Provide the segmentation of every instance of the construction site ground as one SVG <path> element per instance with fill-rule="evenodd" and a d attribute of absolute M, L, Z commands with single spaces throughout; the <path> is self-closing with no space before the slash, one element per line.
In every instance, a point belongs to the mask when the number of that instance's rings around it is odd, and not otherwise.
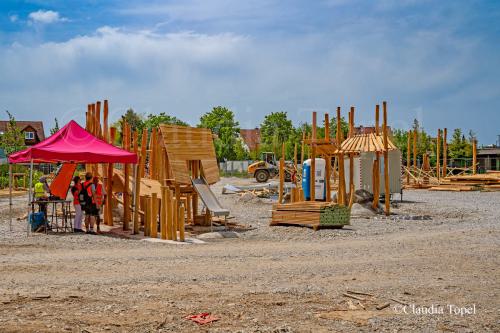
<path fill-rule="evenodd" d="M 250 230 L 237 234 L 241 237 L 206 240 L 204 244 L 179 245 L 83 234 L 48 235 L 36 234 L 26 238 L 26 222 L 13 220 L 13 231 L 9 231 L 8 199 L 0 198 L 0 332 L 158 332 L 339 332 L 408 331 L 477 332 L 497 331 L 500 324 L 500 259 L 499 252 L 500 192 L 433 192 L 425 190 L 404 191 L 404 201 L 400 203 L 397 195 L 392 217 L 353 218 L 350 226 L 343 229 L 322 229 L 318 231 L 300 227 L 268 226 L 271 214 L 271 200 L 234 194 L 221 195 L 223 184 L 249 184 L 251 179 L 223 178 L 213 189 L 222 204 L 231 211 L 232 221 L 247 226 Z M 209 312 L 220 320 L 201 326 L 185 319 L 187 315 Z M 25 212 L 26 196 L 15 196 L 14 214 L 21 217 Z"/>

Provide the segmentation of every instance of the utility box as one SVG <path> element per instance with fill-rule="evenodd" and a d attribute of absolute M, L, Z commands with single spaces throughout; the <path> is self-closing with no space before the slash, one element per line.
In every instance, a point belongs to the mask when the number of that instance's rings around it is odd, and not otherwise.
<path fill-rule="evenodd" d="M 364 189 L 373 194 L 373 189 L 372 172 L 373 162 L 376 158 L 376 154 L 373 152 L 361 152 L 353 158 L 354 174 L 354 184 L 355 190 L 360 189 Z M 390 193 L 400 193 L 402 188 L 401 175 L 401 150 L 391 150 L 388 152 L 389 168 L 389 175 Z M 385 194 L 384 171 L 384 159 L 383 154 L 380 154 L 379 174 L 380 183 L 379 187 L 381 195 Z M 349 189 L 349 173 L 350 169 L 349 165 L 350 161 L 348 157 L 344 160 L 345 170 L 345 180 L 347 189 Z"/>
<path fill-rule="evenodd" d="M 325 182 L 326 170 L 326 163 L 325 159 L 319 158 L 315 158 L 315 200 L 325 200 L 326 196 L 326 186 Z M 311 200 L 310 186 L 311 180 L 311 159 L 307 159 L 303 164 L 302 173 L 302 185 L 304 196 L 306 200 Z"/>

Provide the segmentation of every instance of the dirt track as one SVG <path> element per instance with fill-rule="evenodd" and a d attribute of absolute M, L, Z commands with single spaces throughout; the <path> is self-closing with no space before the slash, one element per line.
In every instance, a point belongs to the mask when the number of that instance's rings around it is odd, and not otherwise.
<path fill-rule="evenodd" d="M 267 227 L 270 204 L 254 202 L 240 203 L 237 196 L 226 196 L 221 199 L 232 211 L 238 221 L 257 227 L 238 238 L 218 240 L 199 245 L 171 245 L 87 235 L 48 236 L 38 235 L 28 238 L 24 235 L 24 223 L 15 222 L 15 232 L 7 232 L 8 220 L 2 220 L 0 246 L 0 332 L 51 331 L 185 331 L 297 332 L 364 331 L 497 331 L 500 324 L 500 296 L 499 247 L 500 193 L 441 193 L 422 191 L 407 191 L 404 198 L 410 202 L 400 204 L 395 210 L 397 214 L 430 215 L 433 219 L 424 221 L 372 219 L 354 219 L 350 230 L 321 230 L 317 232 L 297 227 Z M 202 328 L 184 319 L 186 315 L 209 311 L 221 320 Z M 450 315 L 448 305 L 466 307 L 475 305 L 475 314 Z M 411 304 L 418 308 L 443 307 L 444 314 L 414 314 Z M 362 301 L 343 296 L 348 290 L 365 292 L 375 296 L 357 295 Z M 397 314 L 404 309 L 397 301 L 407 303 L 407 313 Z M 387 303 L 391 306 L 377 311 L 376 306 Z"/>

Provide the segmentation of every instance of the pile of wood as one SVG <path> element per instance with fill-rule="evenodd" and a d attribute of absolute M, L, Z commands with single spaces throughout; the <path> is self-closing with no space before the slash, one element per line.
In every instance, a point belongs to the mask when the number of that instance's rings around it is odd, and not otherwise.
<path fill-rule="evenodd" d="M 347 206 L 341 206 L 331 202 L 302 201 L 286 204 L 277 204 L 273 205 L 272 218 L 270 225 L 289 224 L 302 225 L 311 227 L 315 230 L 322 226 L 341 227 L 350 223 L 350 208 Z"/>
<path fill-rule="evenodd" d="M 500 173 L 489 173 L 487 174 L 463 175 L 455 176 L 451 176 L 441 179 L 440 185 L 429 188 L 430 190 L 439 191 L 476 191 L 480 190 L 489 191 L 500 191 Z"/>

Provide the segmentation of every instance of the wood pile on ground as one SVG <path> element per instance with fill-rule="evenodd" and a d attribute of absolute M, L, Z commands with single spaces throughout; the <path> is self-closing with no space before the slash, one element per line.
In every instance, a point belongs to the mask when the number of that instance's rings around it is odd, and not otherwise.
<path fill-rule="evenodd" d="M 488 191 L 500 191 L 500 173 L 490 173 L 486 174 L 464 175 L 455 176 L 451 176 L 441 179 L 440 185 L 429 188 L 430 190 L 437 191 L 477 191 L 481 190 Z"/>
<path fill-rule="evenodd" d="M 270 225 L 289 224 L 309 226 L 316 230 L 320 227 L 324 226 L 335 227 L 342 227 L 350 224 L 350 210 L 349 206 L 342 206 L 332 202 L 303 201 L 301 202 L 297 202 L 285 204 L 274 204 L 272 212 L 272 220 Z"/>

